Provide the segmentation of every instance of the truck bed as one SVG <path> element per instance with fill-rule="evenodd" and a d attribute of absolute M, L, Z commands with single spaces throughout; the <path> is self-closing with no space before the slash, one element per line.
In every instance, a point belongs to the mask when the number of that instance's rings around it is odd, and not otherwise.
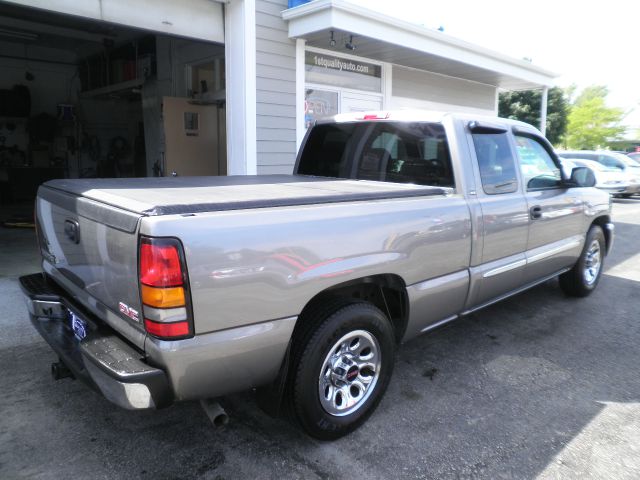
<path fill-rule="evenodd" d="M 137 214 L 151 216 L 287 206 L 411 197 L 446 194 L 450 189 L 439 187 L 357 180 L 333 179 L 295 175 L 262 175 L 258 176 L 196 177 L 108 179 L 53 180 L 46 183 L 45 187 L 95 201 Z"/>

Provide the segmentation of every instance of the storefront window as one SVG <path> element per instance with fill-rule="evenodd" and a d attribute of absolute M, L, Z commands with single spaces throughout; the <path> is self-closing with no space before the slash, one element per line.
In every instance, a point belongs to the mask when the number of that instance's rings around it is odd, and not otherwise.
<path fill-rule="evenodd" d="M 381 66 L 371 63 L 339 57 L 335 55 L 319 53 L 311 51 L 307 51 L 305 55 L 306 83 L 317 83 L 336 87 L 367 91 L 380 93 L 382 88 L 381 73 Z"/>

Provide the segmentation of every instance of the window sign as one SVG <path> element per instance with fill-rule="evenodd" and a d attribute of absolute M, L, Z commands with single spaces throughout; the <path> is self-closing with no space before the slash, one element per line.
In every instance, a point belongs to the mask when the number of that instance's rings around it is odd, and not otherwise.
<path fill-rule="evenodd" d="M 307 88 L 305 92 L 305 125 L 308 128 L 319 118 L 335 115 L 338 113 L 338 93 L 336 92 Z"/>
<path fill-rule="evenodd" d="M 358 60 L 352 60 L 329 54 L 325 54 L 308 51 L 305 54 L 306 82 L 322 84 L 346 88 L 376 92 L 381 92 L 382 83 L 381 78 L 382 66 Z"/>

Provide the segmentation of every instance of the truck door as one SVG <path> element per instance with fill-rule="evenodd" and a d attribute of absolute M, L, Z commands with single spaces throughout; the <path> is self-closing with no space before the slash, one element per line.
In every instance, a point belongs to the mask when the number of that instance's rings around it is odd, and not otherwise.
<path fill-rule="evenodd" d="M 562 182 L 560 164 L 547 141 L 537 135 L 527 132 L 515 131 L 515 139 L 530 220 L 529 233 L 526 252 L 527 262 L 525 273 L 527 284 L 553 274 L 575 263 L 584 242 L 584 206 L 580 193 L 580 189 L 568 188 Z"/>
<path fill-rule="evenodd" d="M 477 221 L 478 229 L 478 245 L 482 245 L 479 263 L 471 266 L 471 288 L 468 298 L 467 308 L 472 309 L 497 299 L 506 293 L 521 287 L 524 283 L 525 254 L 529 221 L 528 208 L 520 180 L 520 173 L 517 167 L 516 156 L 509 134 L 505 128 L 478 125 L 476 121 L 469 124 L 472 138 L 471 149 L 476 158 L 476 175 L 480 180 L 476 193 L 481 212 Z"/>

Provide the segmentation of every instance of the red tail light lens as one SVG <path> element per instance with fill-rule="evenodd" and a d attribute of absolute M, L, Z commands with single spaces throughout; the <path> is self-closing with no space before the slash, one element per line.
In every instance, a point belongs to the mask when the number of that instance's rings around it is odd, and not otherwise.
<path fill-rule="evenodd" d="M 190 335 L 189 321 L 183 321 L 172 323 L 166 323 L 156 322 L 145 318 L 144 322 L 146 331 L 150 334 L 160 338 L 167 339 L 178 337 L 185 337 Z"/>
<path fill-rule="evenodd" d="M 157 287 L 170 287 L 181 286 L 183 283 L 183 277 L 179 253 L 176 245 L 170 244 L 157 243 L 150 239 L 144 238 L 140 246 L 140 282 L 146 285 Z"/>

